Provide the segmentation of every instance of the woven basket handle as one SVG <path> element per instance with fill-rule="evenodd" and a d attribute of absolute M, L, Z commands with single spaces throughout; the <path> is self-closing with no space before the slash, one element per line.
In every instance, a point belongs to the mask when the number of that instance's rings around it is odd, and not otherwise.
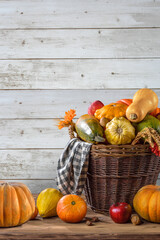
<path fill-rule="evenodd" d="M 76 130 L 75 129 L 75 124 L 70 125 L 68 128 L 68 132 L 71 140 L 72 139 L 76 137 L 75 134 Z M 78 138 L 78 135 L 77 136 Z"/>

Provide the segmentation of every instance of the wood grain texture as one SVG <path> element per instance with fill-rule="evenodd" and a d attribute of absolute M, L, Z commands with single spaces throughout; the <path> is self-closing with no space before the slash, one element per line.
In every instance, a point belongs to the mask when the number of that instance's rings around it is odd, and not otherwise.
<path fill-rule="evenodd" d="M 52 120 L 53 119 L 31 119 L 21 120 L 18 119 L 14 120 L 0 120 L 0 140 L 1 144 L 0 145 L 0 149 L 13 148 L 18 148 L 16 149 L 25 148 L 62 148 L 65 146 L 69 139 L 69 135 L 67 133 L 68 129 L 58 130 L 57 126 L 58 122 L 56 119 Z"/>
<path fill-rule="evenodd" d="M 140 88 L 146 87 L 153 88 L 160 88 L 159 78 L 160 80 L 160 59 L 63 59 L 65 60 L 59 59 L 55 60 L 0 60 L 0 89 L 103 89 L 110 88 L 114 89 L 117 88 L 121 89 Z"/>
<path fill-rule="evenodd" d="M 97 240 L 101 239 L 106 240 L 136 240 L 139 238 L 143 240 L 151 240 L 149 239 L 159 240 L 160 236 L 160 234 L 147 234 L 149 235 L 143 234 L 145 235 L 139 234 L 132 235 L 128 234 L 112 234 L 106 235 L 102 233 L 100 234 L 89 234 L 87 233 L 86 235 L 82 234 L 71 234 L 71 233 L 67 235 L 65 234 L 58 234 L 50 233 L 46 234 L 40 233 L 33 233 L 28 231 L 27 233 L 20 233 L 20 235 L 14 234 L 14 232 L 12 233 L 5 233 L 0 236 L 0 239 L 4 239 L 5 238 L 6 240 L 17 239 L 26 240 L 30 239 L 37 240 L 42 240 L 45 238 L 49 240 L 55 239 L 64 240 L 69 240 L 73 239 L 80 240 L 82 239 L 87 240 Z"/>
<path fill-rule="evenodd" d="M 88 208 L 87 214 L 86 216 L 91 218 L 94 217 L 98 217 L 100 220 L 100 222 L 95 222 L 93 226 L 89 227 L 84 221 L 76 224 L 66 223 L 61 220 L 58 217 L 46 218 L 43 219 L 39 216 L 34 220 L 29 221 L 21 226 L 13 228 L 2 228 L 1 230 L 0 239 L 7 239 L 5 240 L 12 239 L 35 239 L 39 240 L 46 239 L 59 239 L 64 240 L 69 239 L 69 240 L 73 239 L 77 239 L 81 240 L 83 239 L 98 240 L 102 239 L 105 240 L 116 240 L 123 239 L 132 240 L 143 239 L 148 240 L 153 239 L 158 240 L 160 237 L 160 233 L 159 224 L 145 222 L 141 225 L 135 226 L 130 223 L 122 224 L 116 224 L 112 221 L 110 217 L 100 214 L 94 212 Z"/>
<path fill-rule="evenodd" d="M 62 118 L 67 110 L 72 109 L 76 110 L 77 117 L 87 113 L 89 105 L 96 100 L 100 100 L 106 105 L 124 98 L 132 98 L 137 89 L 125 89 L 117 90 L 119 89 L 112 90 L 108 89 L 104 90 L 64 90 L 59 90 L 0 90 L 0 108 L 1 110 L 0 115 L 0 119 L 6 119 L 31 118 L 31 119 L 35 118 L 40 120 L 42 118 Z M 160 102 L 160 89 L 153 89 L 157 94 Z M 58 128 L 56 132 L 59 132 Z"/>
<path fill-rule="evenodd" d="M 59 156 L 69 139 L 67 129 L 57 130 L 58 119 L 64 116 L 64 112 L 72 108 L 76 109 L 77 117 L 87 112 L 89 104 L 96 100 L 100 100 L 106 104 L 116 101 L 122 98 L 131 98 L 137 89 L 145 87 L 154 88 L 160 100 L 160 86 L 159 82 L 160 76 L 160 1 L 144 0 L 139 1 L 117 0 L 60 0 L 29 0 L 25 1 L 17 0 L 1 0 L 0 5 L 0 108 L 0 167 L 1 171 L 0 178 L 4 180 L 21 181 L 28 185 L 33 193 L 38 192 L 48 187 L 56 187 L 56 169 Z M 38 234 L 38 229 L 35 224 L 32 237 L 28 233 L 28 228 L 24 234 L 17 235 L 20 239 L 41 239 L 42 235 Z M 16 233 L 11 231 L 0 236 L 1 240 L 5 235 L 10 239 L 15 239 Z M 44 223 L 48 240 L 54 236 L 55 229 L 53 226 L 53 232 L 48 233 L 48 226 Z M 65 235 L 57 235 L 55 239 L 67 239 Z M 119 235 L 111 233 L 108 238 L 118 238 Z M 57 227 L 62 231 L 66 229 L 69 233 L 72 229 Z M 80 231 L 79 235 L 81 239 L 86 237 Z M 97 234 L 97 228 L 95 234 L 90 235 L 91 240 Z M 77 239 L 77 233 L 72 237 Z M 160 179 L 157 183 L 160 185 Z"/>
<path fill-rule="evenodd" d="M 47 186 L 52 186 L 56 187 L 56 179 L 57 175 L 56 171 L 59 157 L 63 151 L 63 149 L 34 149 L 18 150 L 14 149 L 16 150 L 0 150 L 0 165 L 1 173 L 0 178 L 1 180 L 10 181 L 9 179 L 18 181 L 22 181 L 25 182 L 34 193 L 39 189 L 43 188 L 47 188 Z M 156 185 L 160 185 L 160 179 L 159 178 Z M 39 184 L 37 189 L 36 190 L 36 186 L 37 182 Z M 29 182 L 27 181 L 30 180 Z"/>
<path fill-rule="evenodd" d="M 1 173 L 0 178 L 4 180 L 7 179 L 13 179 L 11 180 L 17 179 L 26 180 L 26 179 L 35 180 L 33 179 L 40 180 L 44 180 L 48 179 L 53 180 L 53 178 L 55 182 L 56 174 L 56 172 L 58 160 L 62 151 L 62 149 L 54 149 L 46 150 L 48 149 L 40 150 L 1 150 L 0 153 L 0 165 Z"/>
<path fill-rule="evenodd" d="M 0 28 L 97 28 L 142 27 L 160 27 L 160 1 L 142 0 L 141 1 L 135 0 L 134 2 L 125 0 L 122 1 L 114 0 L 105 1 L 101 0 L 95 1 L 97 0 L 84 0 L 80 1 L 76 0 L 53 0 L 38 0 L 34 1 L 30 0 L 25 1 L 17 0 L 12 1 L 0 1 L 0 21 L 1 23 Z"/>
<path fill-rule="evenodd" d="M 92 58 L 141 58 L 160 57 L 160 29 L 156 29 L 102 29 L 101 30 L 95 29 L 85 29 L 51 30 L 4 30 L 0 30 L 0 50 L 1 54 L 0 59 L 14 59 L 37 58 L 35 59 L 44 58 Z"/>

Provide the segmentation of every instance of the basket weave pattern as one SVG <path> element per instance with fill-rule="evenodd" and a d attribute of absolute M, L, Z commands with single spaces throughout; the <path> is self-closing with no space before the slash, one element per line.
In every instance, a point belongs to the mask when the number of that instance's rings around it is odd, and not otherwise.
<path fill-rule="evenodd" d="M 91 149 L 90 156 L 89 167 L 87 175 L 87 179 L 85 189 L 85 193 L 87 202 L 93 210 L 106 214 L 107 214 L 111 205 L 117 202 L 126 202 L 132 205 L 133 200 L 134 196 L 139 189 L 145 185 L 152 184 L 156 184 L 156 183 L 160 169 L 160 158 L 150 152 L 149 145 L 139 145 L 141 144 L 133 146 L 131 145 L 93 145 Z"/>
<path fill-rule="evenodd" d="M 144 145 L 140 144 L 134 145 L 106 145 L 102 144 L 94 145 L 93 143 L 90 153 L 89 166 L 88 170 L 86 183 L 85 188 L 85 194 L 87 201 L 88 205 L 94 210 L 104 214 L 108 214 L 109 208 L 111 205 L 117 202 L 126 202 L 132 205 L 133 199 L 137 191 L 142 187 L 149 184 L 156 184 L 157 179 L 160 171 L 160 157 L 158 157 L 149 150 L 149 144 Z M 69 130 L 70 138 L 72 130 Z M 72 133 L 72 137 L 74 136 Z"/>

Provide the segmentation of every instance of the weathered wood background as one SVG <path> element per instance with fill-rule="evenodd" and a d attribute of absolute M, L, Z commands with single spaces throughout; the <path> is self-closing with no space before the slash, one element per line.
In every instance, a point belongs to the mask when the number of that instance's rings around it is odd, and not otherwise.
<path fill-rule="evenodd" d="M 160 1 L 154 0 L 71 0 L 29 0 L 25 1 L 19 0 L 0 0 L 0 170 L 0 178 L 15 181 L 21 181 L 27 184 L 33 192 L 38 192 L 47 187 L 55 187 L 56 168 L 58 158 L 69 138 L 66 129 L 59 131 L 56 126 L 59 118 L 63 116 L 65 111 L 75 107 L 77 113 L 77 117 L 86 112 L 90 103 L 99 99 L 106 104 L 121 98 L 131 98 L 138 88 L 147 87 L 154 89 L 160 98 Z"/>

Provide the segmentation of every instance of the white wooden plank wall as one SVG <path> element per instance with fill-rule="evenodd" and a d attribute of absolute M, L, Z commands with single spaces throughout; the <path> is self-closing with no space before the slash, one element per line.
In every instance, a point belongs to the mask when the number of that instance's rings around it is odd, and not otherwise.
<path fill-rule="evenodd" d="M 32 192 L 36 193 L 47 187 L 56 187 L 56 172 L 57 162 L 63 148 L 69 139 L 67 129 L 57 130 L 58 119 L 62 117 L 65 111 L 74 108 L 77 112 L 77 117 L 87 112 L 88 105 L 95 100 L 100 100 L 106 104 L 122 98 L 131 98 L 138 88 L 147 87 L 154 89 L 160 99 L 160 1 L 154 0 L 71 0 L 29 0 L 25 1 L 19 0 L 0 0 L 0 144 L 0 180 L 21 181 L 28 185 Z"/>

